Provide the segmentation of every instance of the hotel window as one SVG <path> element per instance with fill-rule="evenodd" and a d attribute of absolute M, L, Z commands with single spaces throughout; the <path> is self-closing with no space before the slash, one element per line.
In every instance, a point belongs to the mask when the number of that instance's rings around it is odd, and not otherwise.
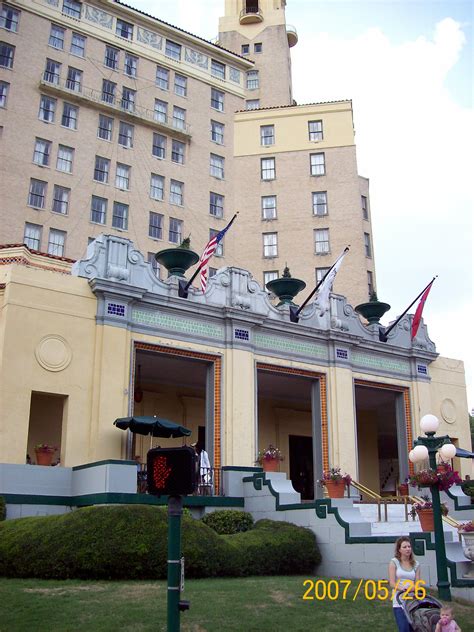
<path fill-rule="evenodd" d="M 181 45 L 178 44 L 172 41 L 167 39 L 166 42 L 165 51 L 165 55 L 170 58 L 176 60 L 180 60 L 181 58 Z"/>
<path fill-rule="evenodd" d="M 56 100 L 46 96 L 42 95 L 40 99 L 39 118 L 41 120 L 48 123 L 53 123 L 54 121 L 56 105 Z"/>
<path fill-rule="evenodd" d="M 371 241 L 370 236 L 368 233 L 364 233 L 364 243 L 365 253 L 366 257 L 371 258 L 372 256 Z"/>
<path fill-rule="evenodd" d="M 65 29 L 55 24 L 51 24 L 49 39 L 49 45 L 57 49 L 62 50 L 64 49 L 64 45 Z"/>
<path fill-rule="evenodd" d="M 65 215 L 69 212 L 68 211 L 69 200 L 71 189 L 57 185 L 54 185 L 53 201 L 52 208 L 53 212 Z"/>
<path fill-rule="evenodd" d="M 99 120 L 97 136 L 103 140 L 112 141 L 113 125 L 113 118 L 111 118 L 101 114 L 99 114 Z"/>
<path fill-rule="evenodd" d="M 77 107 L 66 102 L 64 102 L 61 123 L 62 126 L 70 129 L 77 130 L 78 112 L 78 107 Z"/>
<path fill-rule="evenodd" d="M 52 144 L 50 141 L 38 138 L 36 138 L 35 143 L 33 159 L 33 162 L 38 165 L 44 166 L 48 166 L 50 163 L 51 146 Z"/>
<path fill-rule="evenodd" d="M 214 88 L 211 88 L 211 107 L 219 111 L 224 111 L 224 93 Z"/>
<path fill-rule="evenodd" d="M 186 129 L 186 110 L 177 106 L 173 106 L 173 126 L 178 129 Z"/>
<path fill-rule="evenodd" d="M 211 141 L 221 145 L 224 143 L 224 124 L 211 120 Z"/>
<path fill-rule="evenodd" d="M 275 158 L 261 158 L 261 180 L 271 180 L 275 179 L 276 175 Z"/>
<path fill-rule="evenodd" d="M 176 140 L 172 140 L 172 146 L 171 161 L 180 164 L 184 164 L 185 158 L 185 144 L 182 142 Z"/>
<path fill-rule="evenodd" d="M 249 44 L 242 44 L 241 47 L 241 53 L 242 55 L 246 55 L 249 54 L 250 50 L 250 48 Z"/>
<path fill-rule="evenodd" d="M 316 268 L 315 271 L 316 279 L 316 283 L 320 283 L 323 279 L 326 274 L 330 269 L 329 267 L 324 267 L 320 268 Z"/>
<path fill-rule="evenodd" d="M 270 196 L 262 196 L 261 201 L 262 219 L 267 220 L 272 220 L 277 218 L 277 197 L 274 195 Z"/>
<path fill-rule="evenodd" d="M 260 126 L 260 138 L 262 146 L 267 146 L 274 145 L 275 141 L 275 132 L 274 125 L 266 125 L 264 126 Z"/>
<path fill-rule="evenodd" d="M 166 155 L 166 147 L 167 139 L 165 136 L 155 133 L 153 135 L 152 155 L 160 159 L 164 159 Z"/>
<path fill-rule="evenodd" d="M 149 212 L 149 237 L 153 239 L 162 239 L 163 221 L 163 215 L 153 212 Z"/>
<path fill-rule="evenodd" d="M 109 68 L 116 70 L 118 69 L 119 61 L 119 50 L 110 46 L 105 46 L 105 52 L 104 65 Z"/>
<path fill-rule="evenodd" d="M 170 218 L 169 229 L 169 242 L 174 243 L 180 244 L 182 240 L 182 227 L 183 221 L 174 218 Z"/>
<path fill-rule="evenodd" d="M 309 141 L 323 141 L 323 129 L 321 120 L 316 121 L 309 121 L 308 125 Z"/>
<path fill-rule="evenodd" d="M 314 229 L 315 250 L 315 254 L 321 254 L 325 255 L 330 253 L 329 234 L 329 229 Z"/>
<path fill-rule="evenodd" d="M 43 77 L 44 81 L 54 84 L 58 85 L 60 80 L 61 63 L 60 63 L 50 59 L 46 59 L 46 65 Z"/>
<path fill-rule="evenodd" d="M 164 177 L 160 175 L 154 174 L 152 172 L 150 180 L 150 197 L 153 199 L 162 201 L 164 198 Z"/>
<path fill-rule="evenodd" d="M 86 37 L 79 34 L 73 32 L 72 34 L 71 45 L 70 50 L 71 54 L 81 57 L 85 57 L 85 53 Z"/>
<path fill-rule="evenodd" d="M 7 100 L 9 87 L 10 84 L 8 82 L 0 81 L 0 108 L 5 108 L 7 104 Z"/>
<path fill-rule="evenodd" d="M 120 121 L 119 125 L 118 144 L 126 148 L 133 148 L 134 127 L 133 125 Z"/>
<path fill-rule="evenodd" d="M 13 68 L 14 55 L 15 47 L 8 44 L 4 42 L 0 42 L 0 67 L 9 68 L 9 69 Z"/>
<path fill-rule="evenodd" d="M 128 226 L 128 220 L 129 206 L 125 204 L 117 202 L 113 202 L 113 206 L 112 227 L 122 230 L 127 230 Z"/>
<path fill-rule="evenodd" d="M 211 62 L 211 72 L 212 76 L 216 77 L 223 80 L 225 79 L 225 72 L 226 66 L 222 63 L 212 59 Z"/>
<path fill-rule="evenodd" d="M 42 226 L 30 223 L 25 223 L 25 228 L 23 242 L 27 247 L 33 250 L 40 250 L 41 234 Z"/>
<path fill-rule="evenodd" d="M 171 204 L 175 204 L 180 206 L 184 206 L 184 183 L 171 179 L 170 182 L 170 196 L 169 200 Z"/>
<path fill-rule="evenodd" d="M 132 112 L 135 110 L 136 91 L 124 86 L 122 89 L 122 94 L 121 107 L 126 110 Z"/>
<path fill-rule="evenodd" d="M 59 145 L 57 158 L 56 169 L 68 173 L 72 173 L 72 168 L 74 152 L 74 149 L 63 145 Z"/>
<path fill-rule="evenodd" d="M 117 163 L 116 168 L 115 186 L 122 190 L 130 190 L 130 179 L 131 167 L 127 165 L 121 163 Z"/>
<path fill-rule="evenodd" d="M 161 273 L 160 266 L 155 257 L 155 253 L 153 252 L 148 252 L 147 255 L 147 260 L 150 265 L 151 265 L 153 272 L 158 279 L 162 278 L 161 277 Z"/>
<path fill-rule="evenodd" d="M 124 72 L 127 76 L 135 78 L 137 76 L 138 58 L 135 56 L 125 52 L 124 67 Z"/>
<path fill-rule="evenodd" d="M 224 179 L 224 167 L 225 161 L 224 157 L 219 156 L 211 153 L 210 156 L 210 175 L 211 175 L 219 179 Z"/>
<path fill-rule="evenodd" d="M 47 182 L 41 181 L 34 179 L 30 179 L 30 185 L 28 199 L 28 205 L 40 209 L 45 209 L 45 201 L 47 186 Z"/>
<path fill-rule="evenodd" d="M 313 214 L 319 216 L 327 215 L 328 211 L 327 198 L 327 192 L 323 191 L 321 192 L 313 192 L 312 194 Z"/>
<path fill-rule="evenodd" d="M 224 213 L 224 196 L 210 191 L 210 202 L 209 211 L 211 215 L 217 218 L 222 218 Z"/>
<path fill-rule="evenodd" d="M 48 254 L 61 257 L 64 256 L 65 246 L 66 233 L 67 232 L 51 228 L 49 232 L 48 250 Z"/>
<path fill-rule="evenodd" d="M 69 16 L 77 19 L 81 19 L 81 13 L 82 3 L 77 0 L 63 0 L 62 13 Z"/>
<path fill-rule="evenodd" d="M 175 74 L 174 86 L 174 90 L 175 94 L 179 96 L 186 97 L 187 95 L 187 77 L 177 74 Z"/>
<path fill-rule="evenodd" d="M 278 256 L 277 233 L 263 233 L 263 256 L 267 258 L 276 257 Z"/>
<path fill-rule="evenodd" d="M 367 271 L 367 272 L 368 294 L 370 298 L 374 291 L 373 274 L 373 272 L 371 271 Z"/>
<path fill-rule="evenodd" d="M 18 32 L 19 17 L 20 13 L 19 11 L 3 3 L 0 14 L 0 27 L 13 32 Z"/>
<path fill-rule="evenodd" d="M 91 205 L 91 222 L 98 224 L 105 225 L 106 221 L 107 205 L 107 199 L 96 196 L 92 196 Z"/>
<path fill-rule="evenodd" d="M 157 66 L 156 69 L 156 84 L 160 89 L 168 90 L 169 86 L 169 71 L 163 67 Z"/>
<path fill-rule="evenodd" d="M 110 103 L 114 103 L 115 99 L 116 88 L 117 84 L 111 81 L 103 79 L 102 84 L 102 93 L 101 98 L 103 102 Z"/>
<path fill-rule="evenodd" d="M 254 90 L 259 88 L 259 75 L 257 70 L 252 70 L 247 72 L 246 81 L 248 91 L 249 90 Z"/>
<path fill-rule="evenodd" d="M 263 48 L 263 47 L 262 43 L 254 43 L 254 53 L 261 53 Z"/>
<path fill-rule="evenodd" d="M 68 71 L 66 83 L 66 88 L 67 88 L 76 92 L 81 92 L 82 88 L 82 71 L 72 67 L 68 67 Z"/>
<path fill-rule="evenodd" d="M 218 243 L 215 250 L 214 255 L 214 256 L 219 257 L 223 257 L 224 255 L 224 238 L 222 238 Z M 209 240 L 214 237 L 218 235 L 220 231 L 218 230 L 210 229 L 209 234 Z"/>
<path fill-rule="evenodd" d="M 312 176 L 320 176 L 325 175 L 325 154 L 323 153 L 310 154 L 310 172 Z"/>
<path fill-rule="evenodd" d="M 259 109 L 260 105 L 260 101 L 261 100 L 257 99 L 246 100 L 246 109 L 249 110 Z"/>
<path fill-rule="evenodd" d="M 163 101 L 159 99 L 155 99 L 154 117 L 156 121 L 163 122 L 161 123 L 166 123 L 167 119 L 168 103 Z"/>
<path fill-rule="evenodd" d="M 277 270 L 273 270 L 271 271 L 264 271 L 263 274 L 263 282 L 264 286 L 271 281 L 277 279 L 279 274 Z"/>
<path fill-rule="evenodd" d="M 362 209 L 363 219 L 367 220 L 369 219 L 368 206 L 368 200 L 366 196 L 361 196 L 361 205 Z"/>
<path fill-rule="evenodd" d="M 133 40 L 133 25 L 127 22 L 117 18 L 116 25 L 116 35 L 129 40 Z"/>

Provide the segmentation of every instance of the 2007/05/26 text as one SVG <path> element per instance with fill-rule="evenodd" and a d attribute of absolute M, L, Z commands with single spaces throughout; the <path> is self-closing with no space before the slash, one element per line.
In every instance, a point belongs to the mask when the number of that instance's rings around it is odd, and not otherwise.
<path fill-rule="evenodd" d="M 392 600 L 397 592 L 402 591 L 401 599 L 408 601 L 415 599 L 419 600 L 425 598 L 426 594 L 425 582 L 421 580 L 414 582 L 410 580 L 403 580 L 403 583 L 397 582 L 396 588 L 390 589 L 389 580 L 359 580 L 355 591 L 353 595 L 348 595 L 348 591 L 353 581 L 348 579 L 330 580 L 321 579 L 317 580 L 308 579 L 303 582 L 303 585 L 306 589 L 302 597 L 303 600 L 316 600 L 321 601 L 327 599 L 331 601 L 351 599 L 355 601 L 359 596 L 368 600 L 379 600 L 384 601 L 388 599 Z"/>

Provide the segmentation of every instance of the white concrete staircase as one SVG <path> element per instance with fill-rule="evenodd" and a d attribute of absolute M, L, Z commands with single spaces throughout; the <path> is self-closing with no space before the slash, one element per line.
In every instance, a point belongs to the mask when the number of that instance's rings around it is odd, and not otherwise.
<path fill-rule="evenodd" d="M 421 532 L 421 525 L 417 518 L 414 522 L 410 516 L 407 522 L 405 519 L 404 504 L 387 504 L 387 522 L 378 522 L 378 508 L 377 504 L 361 503 L 355 503 L 354 507 L 358 507 L 363 518 L 367 521 L 371 523 L 372 535 L 407 535 L 411 532 Z M 449 534 L 449 538 L 445 538 L 455 542 L 458 538 L 457 530 L 446 523 L 443 523 L 445 534 Z M 384 508 L 382 508 L 382 518 L 384 518 Z"/>

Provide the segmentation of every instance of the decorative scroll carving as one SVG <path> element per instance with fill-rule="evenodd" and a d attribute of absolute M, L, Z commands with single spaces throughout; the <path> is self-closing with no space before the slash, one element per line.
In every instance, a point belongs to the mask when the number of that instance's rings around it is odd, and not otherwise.
<path fill-rule="evenodd" d="M 236 83 L 240 84 L 241 82 L 241 72 L 237 69 L 231 66 L 229 67 L 230 73 L 230 80 Z"/>
<path fill-rule="evenodd" d="M 95 7 L 89 6 L 91 5 L 86 5 L 85 10 L 85 18 L 90 21 L 99 25 L 105 28 L 112 29 L 113 25 L 113 16 L 110 14 Z"/>
<path fill-rule="evenodd" d="M 185 59 L 186 61 L 199 66 L 204 69 L 208 69 L 209 65 L 209 58 L 205 55 L 199 52 L 192 49 L 185 47 Z"/>
<path fill-rule="evenodd" d="M 162 48 L 163 38 L 156 33 L 148 30 L 144 28 L 138 27 L 137 33 L 137 37 L 138 41 L 146 44 L 156 49 L 161 50 Z"/>

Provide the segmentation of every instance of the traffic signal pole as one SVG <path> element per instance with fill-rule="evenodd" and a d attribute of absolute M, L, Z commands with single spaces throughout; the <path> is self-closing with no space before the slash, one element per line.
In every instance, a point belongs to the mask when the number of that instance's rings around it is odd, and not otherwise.
<path fill-rule="evenodd" d="M 182 496 L 170 496 L 168 502 L 168 550 L 167 573 L 167 632 L 179 632 L 180 628 L 180 594 L 181 572 L 181 519 L 183 511 L 183 500 Z"/>

